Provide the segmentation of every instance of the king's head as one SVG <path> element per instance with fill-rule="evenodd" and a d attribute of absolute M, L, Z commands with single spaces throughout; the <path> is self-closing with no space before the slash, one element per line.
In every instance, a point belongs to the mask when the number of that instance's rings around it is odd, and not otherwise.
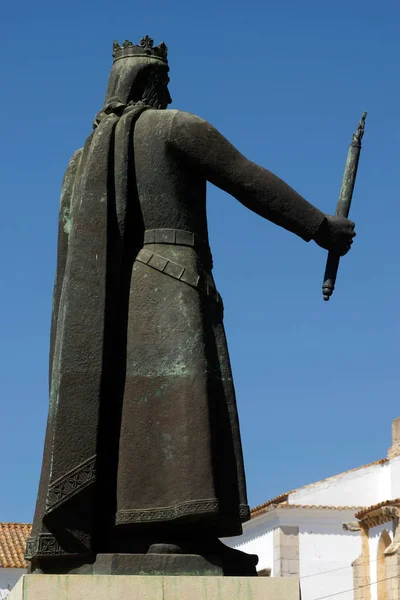
<path fill-rule="evenodd" d="M 113 46 L 113 54 L 114 62 L 121 59 L 129 57 L 140 58 L 148 58 L 163 62 L 163 63 L 168 64 L 167 56 L 168 50 L 166 44 L 162 42 L 158 46 L 154 47 L 154 41 L 147 35 L 141 39 L 139 45 L 135 45 L 131 42 L 127 40 L 123 42 L 121 47 L 118 42 L 114 41 Z"/>
<path fill-rule="evenodd" d="M 168 88 L 169 78 L 168 74 L 169 68 L 167 57 L 168 49 L 164 42 L 155 47 L 152 39 L 147 35 L 141 39 L 139 45 L 135 45 L 130 41 L 126 40 L 121 45 L 114 40 L 113 47 L 113 55 L 114 61 L 111 69 L 104 106 L 115 105 L 124 105 L 141 102 L 155 108 L 166 108 L 172 101 Z"/>

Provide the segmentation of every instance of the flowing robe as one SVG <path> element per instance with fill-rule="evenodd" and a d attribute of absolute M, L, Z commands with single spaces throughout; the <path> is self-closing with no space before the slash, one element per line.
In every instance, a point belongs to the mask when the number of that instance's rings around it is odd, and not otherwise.
<path fill-rule="evenodd" d="M 220 303 L 189 285 L 136 260 L 133 264 L 130 292 L 127 338 L 126 378 L 122 412 L 117 489 L 117 524 L 152 522 L 182 519 L 203 527 L 213 527 L 219 536 L 241 534 L 241 522 L 249 518 L 237 410 Z M 248 162 L 213 128 L 204 121 L 192 115 L 176 111 L 146 111 L 136 125 L 134 141 L 137 184 L 144 230 L 172 229 L 191 232 L 208 247 L 206 212 L 206 179 L 213 182 L 255 208 L 260 194 L 265 202 L 269 217 L 309 239 L 321 223 L 321 214 L 298 197 L 290 201 L 289 188 L 262 169 Z M 145 246 L 148 251 L 199 274 L 211 272 L 207 252 L 201 254 L 191 246 L 153 243 Z"/>
<path fill-rule="evenodd" d="M 73 409 L 60 395 L 51 409 L 59 423 L 57 436 L 49 425 L 46 438 L 45 459 L 29 557 L 46 557 L 41 540 L 50 546 L 47 556 L 117 551 L 115 532 L 136 529 L 139 535 L 154 535 L 147 532 L 167 531 L 207 532 L 218 537 L 240 535 L 243 522 L 249 519 L 237 409 L 223 322 L 223 307 L 212 277 L 206 218 L 206 184 L 208 180 L 238 199 L 251 210 L 309 241 L 319 228 L 325 216 L 272 173 L 247 160 L 212 126 L 196 116 L 175 110 L 146 110 L 136 121 L 125 162 L 120 162 L 114 172 L 113 186 L 130 171 L 135 173 L 135 190 L 125 187 L 127 207 L 122 234 L 113 245 L 110 230 L 119 220 L 117 204 L 108 203 L 108 232 L 101 232 L 96 219 L 80 231 L 83 236 L 93 235 L 99 242 L 97 249 L 89 246 L 73 259 L 82 261 L 82 285 L 89 284 L 99 259 L 98 248 L 102 246 L 107 266 L 102 289 L 100 272 L 94 297 L 102 299 L 100 304 L 82 307 L 82 318 L 65 332 L 66 337 L 75 336 L 81 355 L 71 357 L 67 381 L 71 397 L 77 389 L 80 396 Z M 83 333 L 91 319 L 101 320 L 101 306 L 106 316 L 97 326 L 101 336 L 102 359 L 94 368 L 84 351 L 91 352 Z M 71 163 L 65 189 L 73 187 L 80 160 L 79 152 Z M 61 205 L 60 240 L 68 229 L 68 211 Z M 101 388 L 96 403 L 92 402 L 94 380 Z M 43 508 L 51 495 L 53 506 L 45 513 Z M 70 458 L 67 467 L 60 458 L 64 451 Z M 91 443 L 85 442 L 90 429 Z M 91 378 L 93 367 L 97 378 Z"/>

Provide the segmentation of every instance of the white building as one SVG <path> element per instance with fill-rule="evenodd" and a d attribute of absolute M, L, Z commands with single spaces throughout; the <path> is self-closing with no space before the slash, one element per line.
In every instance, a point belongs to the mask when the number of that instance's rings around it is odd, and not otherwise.
<path fill-rule="evenodd" d="M 15 585 L 19 579 L 26 571 L 28 565 L 24 558 L 26 542 L 31 532 L 31 525 L 20 523 L 0 523 L 0 600 L 6 598 L 9 592 Z"/>
<path fill-rule="evenodd" d="M 330 598 L 341 600 L 400 600 L 400 417 L 392 423 L 392 444 L 386 457 L 375 462 L 280 495 L 253 509 L 251 520 L 245 524 L 242 536 L 223 540 L 228 545 L 259 556 L 258 574 L 277 577 L 287 576 L 300 578 L 302 600 L 320 600 Z M 29 524 L 0 523 L 0 600 L 4 598 L 28 567 L 23 557 L 26 542 L 32 528 Z"/>
<path fill-rule="evenodd" d="M 345 600 L 400 600 L 400 527 L 396 530 L 400 513 L 400 418 L 394 421 L 392 427 L 392 445 L 386 458 L 281 495 L 253 509 L 251 520 L 245 524 L 243 536 L 223 540 L 230 546 L 259 556 L 258 570 L 260 575 L 300 577 L 302 600 L 317 600 L 328 597 Z"/>

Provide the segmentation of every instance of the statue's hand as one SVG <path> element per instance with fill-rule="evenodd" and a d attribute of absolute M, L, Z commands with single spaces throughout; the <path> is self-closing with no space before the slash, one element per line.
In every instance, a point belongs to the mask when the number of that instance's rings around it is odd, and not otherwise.
<path fill-rule="evenodd" d="M 322 224 L 314 237 L 314 241 L 321 247 L 341 256 L 345 255 L 349 251 L 354 238 L 356 234 L 354 230 L 355 226 L 353 222 L 343 217 L 326 215 Z"/>

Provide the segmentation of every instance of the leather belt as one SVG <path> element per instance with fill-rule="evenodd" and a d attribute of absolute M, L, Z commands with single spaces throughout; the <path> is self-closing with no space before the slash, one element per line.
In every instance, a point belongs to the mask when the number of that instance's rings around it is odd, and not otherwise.
<path fill-rule="evenodd" d="M 215 286 L 211 278 L 205 273 L 198 274 L 193 270 L 189 269 L 144 248 L 142 248 L 136 257 L 136 260 L 154 269 L 186 284 L 209 296 L 222 305 L 222 299 Z"/>
<path fill-rule="evenodd" d="M 164 228 L 166 229 L 156 229 L 146 230 L 144 233 L 143 245 L 152 244 L 166 244 L 186 246 L 192 247 L 207 257 L 209 263 L 208 267 L 212 268 L 212 257 L 208 242 L 195 233 L 185 230 Z"/>
<path fill-rule="evenodd" d="M 161 244 L 169 244 L 189 246 L 193 247 L 207 248 L 208 250 L 208 244 L 201 237 L 194 233 L 185 230 L 175 229 L 152 229 L 144 231 L 144 244 L 150 244 L 154 243 Z"/>

